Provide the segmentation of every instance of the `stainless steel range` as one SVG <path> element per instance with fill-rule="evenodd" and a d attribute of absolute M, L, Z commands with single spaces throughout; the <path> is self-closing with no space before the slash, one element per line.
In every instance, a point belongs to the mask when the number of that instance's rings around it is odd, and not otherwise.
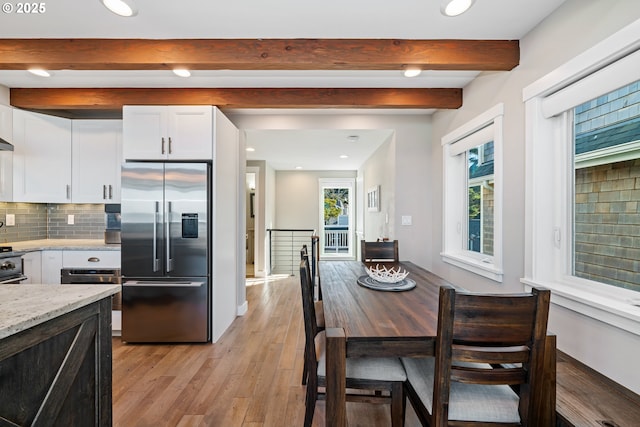
<path fill-rule="evenodd" d="M 15 256 L 11 255 L 6 257 L 0 258 L 0 284 L 17 284 L 27 279 L 27 278 L 23 273 L 23 265 L 21 256 Z M 11 252 L 11 247 L 0 247 L 0 252 Z"/>

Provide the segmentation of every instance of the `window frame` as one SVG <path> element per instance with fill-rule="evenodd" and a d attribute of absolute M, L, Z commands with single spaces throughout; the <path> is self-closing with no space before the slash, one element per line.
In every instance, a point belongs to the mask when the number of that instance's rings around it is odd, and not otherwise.
<path fill-rule="evenodd" d="M 525 88 L 522 93 L 525 107 L 526 182 L 525 215 L 525 274 L 521 280 L 527 290 L 532 286 L 541 286 L 551 289 L 553 303 L 640 336 L 640 292 L 573 276 L 573 177 L 575 171 L 573 152 L 572 105 L 579 105 L 584 94 L 580 89 L 587 83 L 593 88 L 599 72 L 601 76 L 613 72 L 619 73 L 622 78 L 608 81 L 618 81 L 620 87 L 625 85 L 630 73 L 629 66 L 620 66 L 632 60 L 633 52 L 640 52 L 640 19 Z M 640 78 L 634 67 L 635 79 Z M 601 95 L 611 89 L 603 88 Z"/>
<path fill-rule="evenodd" d="M 443 154 L 443 249 L 440 254 L 443 261 L 497 282 L 503 281 L 502 219 L 502 197 L 503 185 L 502 180 L 503 126 L 504 104 L 500 103 L 441 138 Z M 487 131 L 491 134 L 494 145 L 494 171 L 493 175 L 494 185 L 494 241 L 493 256 L 475 252 L 468 249 L 468 190 L 469 186 L 468 171 L 468 150 L 487 141 L 475 143 L 474 139 L 483 132 L 486 140 Z M 464 151 L 455 148 L 456 144 L 465 147 Z"/>

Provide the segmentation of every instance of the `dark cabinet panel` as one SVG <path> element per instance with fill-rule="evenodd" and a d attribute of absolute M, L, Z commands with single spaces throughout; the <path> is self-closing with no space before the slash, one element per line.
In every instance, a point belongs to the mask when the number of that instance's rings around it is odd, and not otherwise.
<path fill-rule="evenodd" d="M 53 319 L 0 341 L 0 420 L 22 426 L 108 426 L 112 425 L 111 392 L 112 355 L 111 350 L 111 297 L 109 297 Z"/>

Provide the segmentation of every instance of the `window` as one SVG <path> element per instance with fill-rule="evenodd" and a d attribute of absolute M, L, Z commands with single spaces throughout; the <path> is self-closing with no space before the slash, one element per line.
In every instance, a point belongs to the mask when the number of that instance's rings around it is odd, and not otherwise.
<path fill-rule="evenodd" d="M 503 104 L 500 104 L 442 138 L 444 169 L 444 226 L 442 260 L 496 281 L 502 281 L 502 270 L 501 187 L 502 128 Z"/>
<path fill-rule="evenodd" d="M 638 274 L 640 263 L 640 178 L 638 173 L 640 153 L 640 121 L 638 84 L 640 61 L 640 20 L 600 43 L 524 89 L 523 93 L 526 109 L 526 160 L 525 277 L 521 280 L 528 285 L 542 286 L 552 289 L 552 302 L 559 305 L 636 334 L 640 336 L 640 279 Z"/>
<path fill-rule="evenodd" d="M 573 210 L 573 236 L 572 255 L 574 276 L 640 292 L 640 88 L 637 81 L 577 106 L 572 110 L 573 126 L 572 142 L 574 155 Z"/>
<path fill-rule="evenodd" d="M 494 231 L 494 183 L 493 140 L 482 145 L 472 148 L 467 152 L 468 164 L 468 173 L 467 177 L 468 189 L 468 225 L 467 230 L 468 250 L 493 257 Z"/>

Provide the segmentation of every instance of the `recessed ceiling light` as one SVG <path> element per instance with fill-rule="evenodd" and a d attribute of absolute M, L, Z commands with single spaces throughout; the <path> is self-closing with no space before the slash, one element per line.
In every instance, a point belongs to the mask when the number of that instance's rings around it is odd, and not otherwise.
<path fill-rule="evenodd" d="M 343 154 L 339 156 L 341 159 L 345 159 L 349 157 L 348 155 Z"/>
<path fill-rule="evenodd" d="M 347 140 L 351 142 L 355 142 L 359 140 L 359 136 L 357 135 L 349 135 L 348 137 L 347 135 Z"/>
<path fill-rule="evenodd" d="M 246 151 L 249 152 L 254 152 L 255 150 L 255 148 L 251 147 L 246 147 Z"/>
<path fill-rule="evenodd" d="M 112 12 L 120 16 L 127 17 L 135 16 L 137 14 L 137 10 L 132 0 L 100 0 L 102 4 Z"/>
<path fill-rule="evenodd" d="M 446 16 L 452 17 L 457 16 L 467 11 L 473 4 L 475 0 L 444 0 L 441 4 L 441 13 Z"/>
<path fill-rule="evenodd" d="M 173 69 L 174 74 L 181 77 L 190 77 L 191 75 L 190 71 L 186 69 L 176 68 L 178 69 Z"/>
<path fill-rule="evenodd" d="M 415 67 L 409 67 L 405 69 L 404 74 L 405 77 L 415 77 L 421 74 L 422 69 Z"/>
<path fill-rule="evenodd" d="M 295 168 L 296 170 L 300 170 L 303 169 L 302 166 L 296 166 Z"/>
<path fill-rule="evenodd" d="M 51 74 L 47 71 L 43 69 L 35 68 L 31 68 L 33 69 L 29 69 L 28 71 L 33 74 L 42 77 L 50 77 Z"/>

